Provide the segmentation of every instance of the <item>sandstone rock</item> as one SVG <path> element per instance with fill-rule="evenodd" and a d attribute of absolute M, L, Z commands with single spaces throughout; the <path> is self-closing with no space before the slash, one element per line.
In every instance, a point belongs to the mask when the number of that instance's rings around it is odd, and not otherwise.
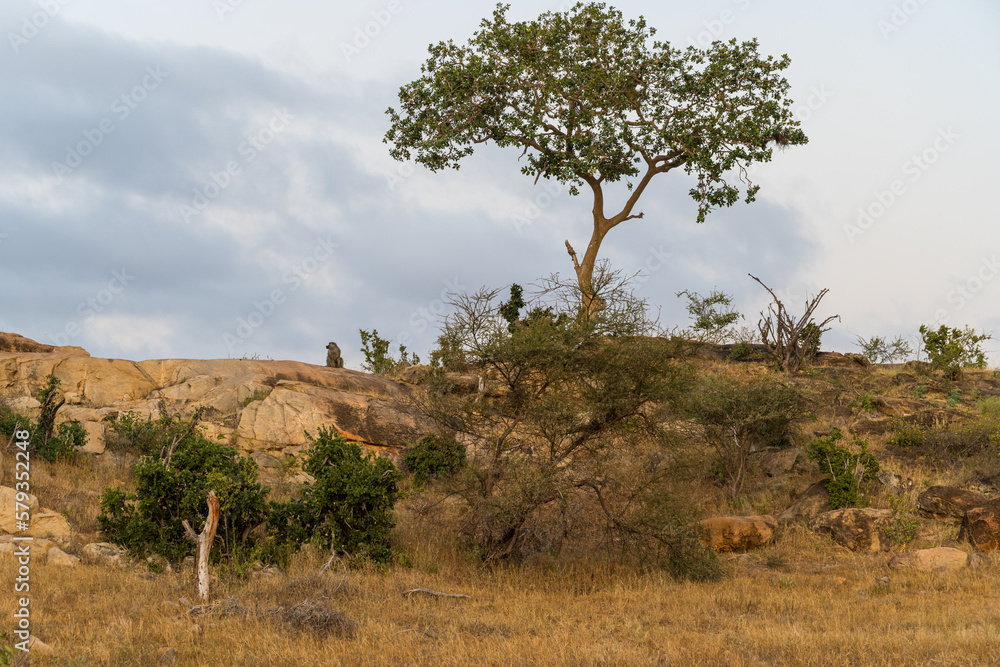
<path fill-rule="evenodd" d="M 783 524 L 796 521 L 810 521 L 829 510 L 829 494 L 826 488 L 826 480 L 822 480 L 813 484 L 804 491 L 794 503 L 777 517 L 778 524 Z"/>
<path fill-rule="evenodd" d="M 53 547 L 47 552 L 46 561 L 48 565 L 65 566 L 71 567 L 78 565 L 81 559 L 76 556 L 68 554 L 57 547 Z"/>
<path fill-rule="evenodd" d="M 41 510 L 33 514 L 31 518 L 31 525 L 27 534 L 37 537 L 45 537 L 54 539 L 60 541 L 68 542 L 72 537 L 72 531 L 69 523 L 65 516 L 60 513 L 50 509 L 42 508 Z"/>
<path fill-rule="evenodd" d="M 111 543 L 91 543 L 83 546 L 82 553 L 85 559 L 89 562 L 111 566 L 116 566 L 123 565 L 127 553 L 125 549 Z"/>
<path fill-rule="evenodd" d="M 375 449 L 397 449 L 431 431 L 431 423 L 408 403 L 412 389 L 386 378 L 341 368 L 329 368 L 291 361 L 225 360 L 152 360 L 137 362 L 60 354 L 56 349 L 52 353 L 0 352 L 0 398 L 38 405 L 32 397 L 48 373 L 60 378 L 64 394 L 73 394 L 79 405 L 66 405 L 56 417 L 59 422 L 70 420 L 100 423 L 106 416 L 133 410 L 144 418 L 158 416 L 161 401 L 172 413 L 187 417 L 200 407 L 206 408 L 207 436 L 234 437 L 233 444 L 247 451 L 307 445 L 303 430 L 315 434 L 320 425 L 333 428 L 347 439 Z M 243 406 L 241 400 L 274 387 L 269 397 Z"/>
<path fill-rule="evenodd" d="M 776 523 L 773 516 L 747 516 L 745 517 L 716 517 L 703 520 L 699 522 L 703 530 L 702 544 L 712 548 L 719 552 L 741 552 L 764 546 L 773 540 Z"/>
<path fill-rule="evenodd" d="M 913 487 L 913 481 L 889 470 L 881 468 L 877 474 L 877 479 L 886 489 L 895 494 L 898 494 L 908 490 Z"/>
<path fill-rule="evenodd" d="M 947 547 L 939 547 L 902 553 L 895 556 L 888 563 L 889 568 L 897 570 L 908 570 L 924 572 L 944 572 L 957 570 L 966 567 L 968 562 L 968 554 L 958 549 Z"/>
<path fill-rule="evenodd" d="M 28 535 L 38 538 L 52 538 L 60 540 L 69 540 L 72 534 L 69 524 L 65 517 L 52 510 L 40 507 L 36 496 L 28 494 L 23 504 L 27 505 L 30 516 L 30 523 L 27 531 L 19 530 L 16 518 L 17 491 L 10 487 L 0 487 L 0 530 L 8 534 Z"/>
<path fill-rule="evenodd" d="M 82 449 L 83 452 L 96 455 L 103 454 L 106 448 L 106 427 L 103 423 L 91 421 L 86 421 L 81 424 L 87 433 L 87 444 Z"/>
<path fill-rule="evenodd" d="M 781 476 L 792 471 L 800 457 L 804 458 L 804 452 L 798 448 L 793 447 L 789 448 L 768 448 L 760 452 L 760 461 L 759 466 L 761 471 L 768 476 L 773 477 Z"/>
<path fill-rule="evenodd" d="M 961 521 L 965 517 L 966 511 L 973 507 L 977 507 L 986 503 L 988 499 L 980 493 L 950 486 L 933 486 L 920 493 L 917 499 L 918 509 L 925 515 L 941 520 Z"/>
<path fill-rule="evenodd" d="M 893 429 L 893 421 L 890 417 L 876 416 L 869 414 L 865 414 L 859 416 L 851 427 L 851 431 L 856 434 L 875 435 L 886 433 Z"/>
<path fill-rule="evenodd" d="M 812 364 L 821 367 L 852 368 L 865 368 L 871 365 L 863 356 L 855 353 L 842 354 L 835 352 L 819 352 Z"/>
<path fill-rule="evenodd" d="M 425 382 L 431 370 L 430 366 L 421 364 L 407 367 L 403 369 L 397 374 L 400 381 L 409 384 L 419 385 Z"/>
<path fill-rule="evenodd" d="M 33 635 L 29 635 L 28 646 L 29 653 L 35 653 L 40 655 L 51 656 L 54 652 L 54 647 L 45 643 Z"/>
<path fill-rule="evenodd" d="M 858 508 L 845 508 L 823 513 L 811 521 L 810 528 L 815 532 L 831 535 L 835 542 L 855 552 L 874 553 L 889 549 L 891 545 L 890 540 L 883 535 L 883 530 L 889 528 L 894 520 L 892 510 L 884 509 Z"/>
<path fill-rule="evenodd" d="M 8 534 L 25 534 L 17 528 L 16 513 L 17 492 L 13 487 L 0 486 L 0 530 Z M 28 506 L 28 511 L 32 516 L 38 511 L 39 507 L 37 497 L 29 494 L 26 500 L 23 504 Z"/>
<path fill-rule="evenodd" d="M 1000 547 L 1000 499 L 995 499 L 987 502 L 981 506 L 969 508 L 963 519 L 959 535 L 959 540 L 967 540 L 977 551 L 992 551 Z"/>
<path fill-rule="evenodd" d="M 970 569 L 978 569 L 986 566 L 990 564 L 990 560 L 988 556 L 977 552 L 968 554 L 967 565 Z"/>
<path fill-rule="evenodd" d="M 35 538 L 30 541 L 22 541 L 14 542 L 14 535 L 0 535 L 0 555 L 11 556 L 20 549 L 22 544 L 28 544 L 31 558 L 38 559 L 44 557 L 47 551 L 54 546 L 54 542 L 50 540 L 42 538 Z"/>

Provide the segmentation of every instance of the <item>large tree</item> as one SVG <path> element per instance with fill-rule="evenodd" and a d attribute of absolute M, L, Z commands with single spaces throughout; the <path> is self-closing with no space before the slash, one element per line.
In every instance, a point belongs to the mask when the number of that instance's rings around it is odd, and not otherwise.
<path fill-rule="evenodd" d="M 625 22 L 620 12 L 601 3 L 579 3 L 565 13 L 547 12 L 534 21 L 509 23 L 505 15 L 510 6 L 500 4 L 464 47 L 449 41 L 430 46 L 422 76 L 399 90 L 401 110 L 387 109 L 392 123 L 385 137 L 395 160 L 412 159 L 434 171 L 447 167 L 458 168 L 460 160 L 485 142 L 522 148 L 523 174 L 565 183 L 574 196 L 584 184 L 593 194 L 593 233 L 581 260 L 567 240 L 587 314 L 601 308 L 601 297 L 594 291 L 593 274 L 601 242 L 610 230 L 625 221 L 644 216 L 635 206 L 655 176 L 682 167 L 698 181 L 689 193 L 698 203 L 697 221 L 702 223 L 712 207 L 733 205 L 740 197 L 740 181 L 745 185 L 748 204 L 760 188 L 749 180 L 748 165 L 771 160 L 773 145 L 805 144 L 807 139 L 791 112 L 787 81 L 779 73 L 791 63 L 786 54 L 779 59 L 758 56 L 757 42 L 715 42 L 705 51 L 692 46 L 682 50 L 651 39 L 655 32 L 642 18 Z M 629 195 L 616 213 L 605 201 L 605 185 L 625 180 Z"/>

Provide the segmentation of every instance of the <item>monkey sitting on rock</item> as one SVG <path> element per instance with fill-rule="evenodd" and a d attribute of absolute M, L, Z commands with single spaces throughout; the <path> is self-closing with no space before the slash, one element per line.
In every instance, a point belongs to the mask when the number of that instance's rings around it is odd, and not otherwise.
<path fill-rule="evenodd" d="M 339 346 L 334 342 L 330 342 L 327 346 L 328 353 L 327 354 L 326 366 L 333 368 L 343 368 L 344 364 Z"/>

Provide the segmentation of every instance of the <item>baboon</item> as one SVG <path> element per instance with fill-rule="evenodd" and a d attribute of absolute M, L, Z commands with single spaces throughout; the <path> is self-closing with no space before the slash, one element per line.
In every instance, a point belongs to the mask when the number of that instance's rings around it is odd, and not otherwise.
<path fill-rule="evenodd" d="M 326 366 L 333 368 L 343 368 L 344 364 L 339 346 L 334 342 L 330 342 L 327 346 L 328 353 L 327 354 Z"/>

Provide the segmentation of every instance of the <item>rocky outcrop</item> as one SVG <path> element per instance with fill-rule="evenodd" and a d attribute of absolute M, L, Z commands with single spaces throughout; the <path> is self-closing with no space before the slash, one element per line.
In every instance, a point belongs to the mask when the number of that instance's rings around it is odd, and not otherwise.
<path fill-rule="evenodd" d="M 902 553 L 895 556 L 888 562 L 888 568 L 896 570 L 907 570 L 925 572 L 948 572 L 968 567 L 970 555 L 958 549 L 947 547 L 938 547 Z"/>
<path fill-rule="evenodd" d="M 974 491 L 967 490 L 956 487 L 939 485 L 930 487 L 918 495 L 917 502 L 918 508 L 923 515 L 940 520 L 962 521 L 969 509 L 983 505 L 988 502 L 986 496 Z"/>
<path fill-rule="evenodd" d="M 814 519 L 810 526 L 813 531 L 831 535 L 835 542 L 855 552 L 874 553 L 890 549 L 891 542 L 884 534 L 884 530 L 890 527 L 893 521 L 893 510 L 864 508 L 845 508 L 824 513 Z"/>
<path fill-rule="evenodd" d="M 208 437 L 228 439 L 247 452 L 266 450 L 295 454 L 307 442 L 306 431 L 314 435 L 324 425 L 347 439 L 388 454 L 430 431 L 433 425 L 411 405 L 412 388 L 380 376 L 339 368 L 330 368 L 291 361 L 226 360 L 161 360 L 135 361 L 95 358 L 63 348 L 50 348 L 19 337 L 19 342 L 7 345 L 14 351 L 0 352 L 0 397 L 8 400 L 15 409 L 29 411 L 38 407 L 34 394 L 49 373 L 59 378 L 67 402 L 57 415 L 57 421 L 79 420 L 90 435 L 88 451 L 95 454 L 103 451 L 104 419 L 130 410 L 146 417 L 157 416 L 161 407 L 185 417 L 204 407 L 203 424 Z"/>
<path fill-rule="evenodd" d="M 36 496 L 28 494 L 26 498 L 18 500 L 16 489 L 9 487 L 0 487 L 0 532 L 8 534 L 27 535 L 37 538 L 49 538 L 62 541 L 68 541 L 72 535 L 69 523 L 63 515 L 52 510 L 41 507 Z M 28 530 L 21 530 L 16 511 L 16 502 L 21 502 L 22 506 L 27 506 L 30 519 Z"/>
<path fill-rule="evenodd" d="M 811 522 L 815 518 L 829 510 L 829 493 L 826 488 L 827 479 L 816 482 L 806 489 L 790 507 L 777 516 L 777 521 L 781 524 L 797 521 Z"/>
<path fill-rule="evenodd" d="M 963 519 L 959 535 L 959 541 L 967 541 L 976 549 L 980 551 L 992 551 L 1000 547 L 1000 499 L 994 499 L 980 506 L 971 508 L 967 510 Z"/>
<path fill-rule="evenodd" d="M 773 516 L 746 516 L 744 517 L 716 517 L 705 519 L 700 522 L 703 533 L 702 544 L 713 549 L 719 553 L 727 552 L 738 553 L 762 547 L 770 543 L 774 538 L 776 522 Z"/>

